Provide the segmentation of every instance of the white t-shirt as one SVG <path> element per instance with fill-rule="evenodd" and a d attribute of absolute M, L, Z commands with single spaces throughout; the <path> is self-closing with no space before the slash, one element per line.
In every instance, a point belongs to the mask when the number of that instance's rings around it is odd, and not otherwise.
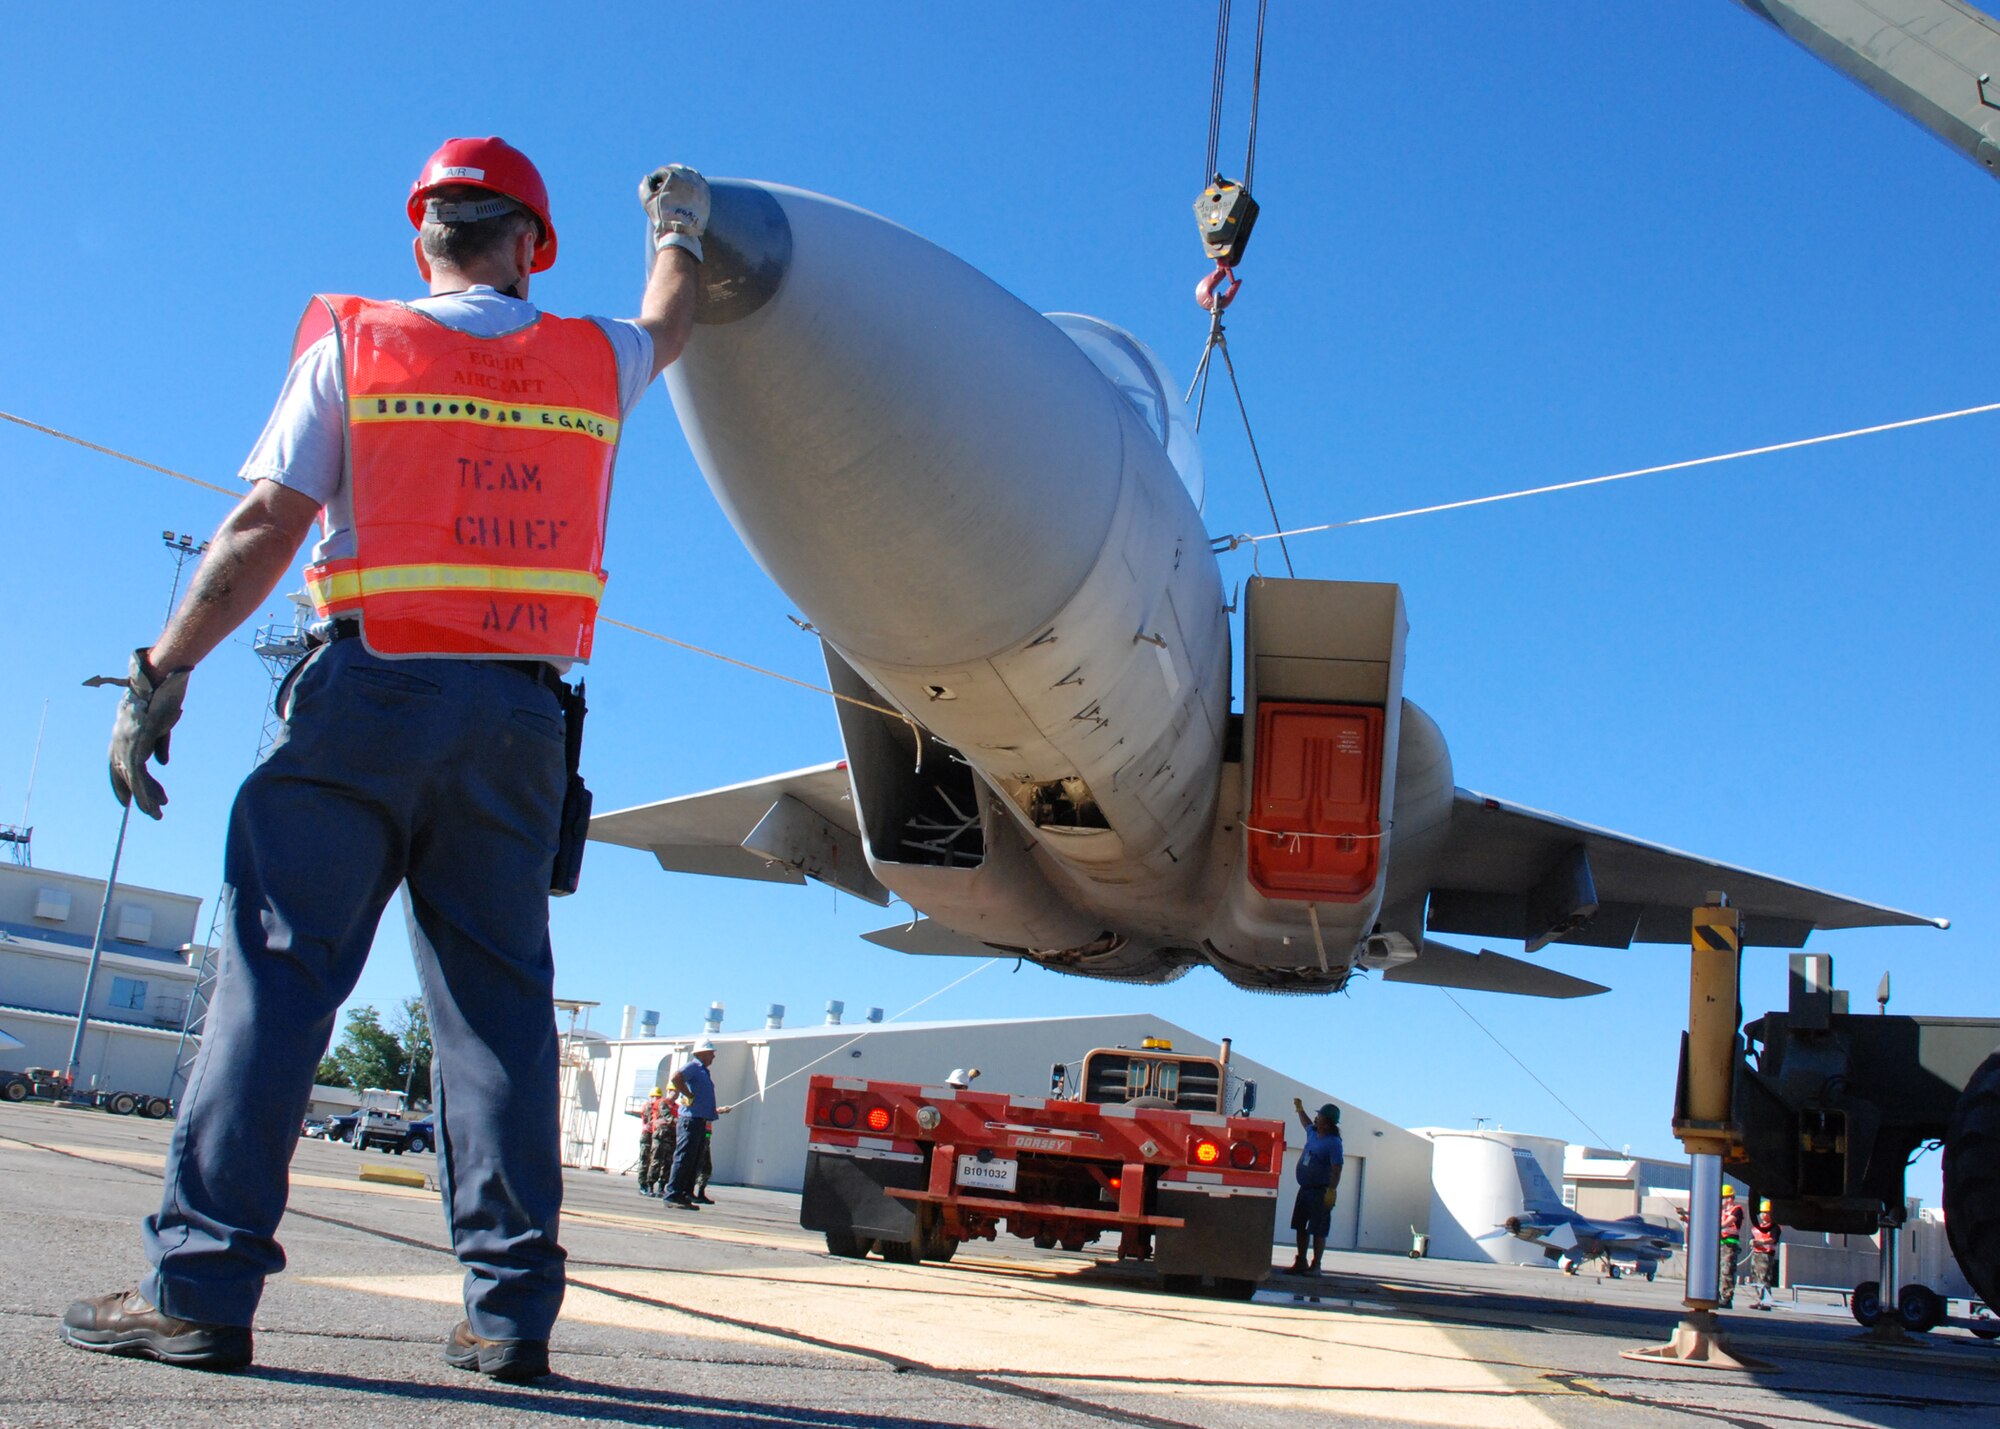
<path fill-rule="evenodd" d="M 343 460 L 347 417 L 342 401 L 338 349 L 331 332 L 302 352 L 288 373 L 276 406 L 239 474 L 245 481 L 270 480 L 314 499 L 324 508 L 325 532 L 311 554 L 314 561 L 354 556 L 352 504 Z M 486 284 L 465 291 L 413 300 L 406 305 L 456 330 L 484 337 L 497 337 L 530 325 L 541 314 L 532 303 L 504 295 Z M 652 337 L 633 320 L 592 317 L 610 341 L 617 362 L 621 418 L 635 407 L 652 376 Z"/>

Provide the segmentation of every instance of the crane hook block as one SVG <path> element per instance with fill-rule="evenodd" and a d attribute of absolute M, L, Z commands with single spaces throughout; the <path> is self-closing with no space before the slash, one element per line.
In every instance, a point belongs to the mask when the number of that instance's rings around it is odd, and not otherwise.
<path fill-rule="evenodd" d="M 1258 213 L 1258 206 L 1246 187 L 1217 174 L 1195 202 L 1194 207 L 1205 253 L 1221 266 L 1232 268 L 1238 264 L 1245 250 Z"/>

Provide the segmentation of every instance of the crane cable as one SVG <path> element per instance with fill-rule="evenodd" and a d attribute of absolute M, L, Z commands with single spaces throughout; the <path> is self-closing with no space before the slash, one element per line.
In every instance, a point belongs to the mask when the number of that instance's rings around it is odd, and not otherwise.
<path fill-rule="evenodd" d="M 1219 259 L 1216 268 L 1197 285 L 1196 300 L 1209 314 L 1209 330 L 1183 402 L 1194 404 L 1193 426 L 1200 433 L 1214 354 L 1221 354 L 1273 526 L 1283 527 L 1228 345 L 1222 315 L 1241 287 L 1232 259 Z M 1222 181 L 1216 167 L 1219 154 L 1232 6 L 1231 0 L 1218 0 L 1218 17 L 1211 85 L 1208 136 L 1203 182 L 1208 184 Z M 1261 93 L 1261 68 L 1269 0 L 1258 0 L 1249 119 L 1241 190 L 1247 199 L 1254 175 Z M 1284 536 L 1276 536 L 1288 575 L 1296 574 Z M 1254 205 L 1244 223 L 1244 239 L 1255 216 Z"/>
<path fill-rule="evenodd" d="M 1202 181 L 1205 185 L 1214 173 L 1219 153 L 1223 95 L 1225 83 L 1231 7 L 1231 0 L 1218 0 L 1218 21 L 1211 84 L 1211 100 L 1206 153 Z"/>

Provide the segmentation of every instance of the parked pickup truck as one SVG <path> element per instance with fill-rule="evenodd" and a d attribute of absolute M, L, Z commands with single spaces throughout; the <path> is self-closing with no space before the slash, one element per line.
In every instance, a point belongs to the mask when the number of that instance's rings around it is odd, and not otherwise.
<path fill-rule="evenodd" d="M 436 1146 L 435 1124 L 430 1117 L 413 1120 L 406 1119 L 404 1093 L 377 1089 L 363 1091 L 363 1105 L 355 1112 L 332 1117 L 325 1124 L 323 1134 L 328 1140 L 347 1143 L 358 1150 L 372 1148 L 400 1154 L 405 1152 L 424 1153 Z"/>

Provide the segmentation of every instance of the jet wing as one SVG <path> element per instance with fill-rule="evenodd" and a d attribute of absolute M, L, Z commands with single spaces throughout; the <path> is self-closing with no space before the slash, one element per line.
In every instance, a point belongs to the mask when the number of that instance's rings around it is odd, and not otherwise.
<path fill-rule="evenodd" d="M 1553 998 L 1571 998 L 1607 992 L 1605 986 L 1536 964 L 1486 950 L 1472 953 L 1426 938 L 1416 959 L 1390 966 L 1382 975 L 1384 981 Z"/>
<path fill-rule="evenodd" d="M 904 953 L 930 955 L 982 957 L 1013 956 L 1006 951 L 949 928 L 933 920 L 920 917 L 911 922 L 862 934 L 863 939 L 880 946 Z"/>
<path fill-rule="evenodd" d="M 890 896 L 867 870 L 844 760 L 682 797 L 598 815 L 590 819 L 591 840 L 645 849 L 668 871 L 800 884 L 810 875 L 837 888 L 886 907 Z"/>
<path fill-rule="evenodd" d="M 1742 914 L 1743 944 L 1798 948 L 1814 930 L 1882 926 L 1949 926 L 1948 921 L 1872 904 L 1763 875 L 1458 788 L 1429 906 L 1427 925 L 1433 931 L 1522 940 L 1531 951 L 1552 942 L 1619 949 L 1637 942 L 1685 943 L 1690 935 L 1690 911 L 1719 889 Z"/>

